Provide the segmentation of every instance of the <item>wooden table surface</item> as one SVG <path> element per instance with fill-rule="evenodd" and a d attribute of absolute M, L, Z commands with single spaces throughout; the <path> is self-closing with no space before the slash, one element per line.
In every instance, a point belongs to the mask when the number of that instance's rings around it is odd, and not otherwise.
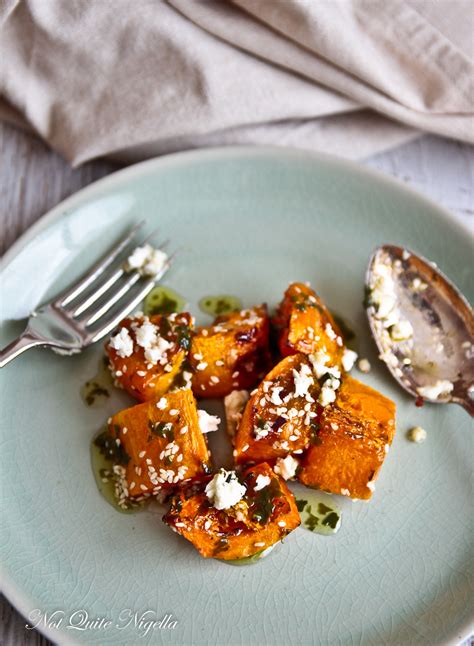
<path fill-rule="evenodd" d="M 100 160 L 88 163 L 77 169 L 72 168 L 37 139 L 11 127 L 0 123 L 0 213 L 1 220 L 0 253 L 4 252 L 32 223 L 62 200 L 88 184 L 118 169 L 119 165 Z M 389 174 L 410 185 L 450 211 L 454 217 L 466 223 L 474 232 L 474 147 L 432 136 L 424 136 L 412 142 L 360 162 Z M 51 643 L 37 632 L 25 630 L 25 619 L 2 597 L 0 603 L 0 646 L 47 646 Z M 464 644 L 474 644 L 473 638 Z"/>

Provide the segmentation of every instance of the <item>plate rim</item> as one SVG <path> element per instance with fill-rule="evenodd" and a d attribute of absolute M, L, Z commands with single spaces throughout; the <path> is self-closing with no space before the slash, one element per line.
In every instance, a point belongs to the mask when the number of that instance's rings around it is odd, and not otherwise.
<path fill-rule="evenodd" d="M 36 220 L 7 250 L 0 260 L 0 276 L 10 263 L 43 228 L 66 216 L 76 203 L 93 196 L 104 189 L 112 190 L 123 182 L 134 178 L 154 169 L 160 170 L 168 167 L 179 166 L 205 159 L 210 160 L 218 158 L 235 159 L 247 157 L 262 158 L 269 155 L 290 160 L 301 160 L 316 163 L 329 163 L 337 165 L 377 182 L 387 185 L 417 200 L 432 210 L 440 220 L 446 222 L 460 233 L 468 236 L 474 243 L 474 231 L 465 223 L 454 215 L 447 209 L 400 180 L 376 169 L 364 166 L 359 162 L 347 159 L 331 154 L 294 147 L 284 147 L 273 145 L 246 145 L 242 146 L 223 146 L 181 151 L 145 160 L 117 170 L 80 189 L 60 202 Z M 0 565 L 1 590 L 5 597 L 26 621 L 29 603 L 28 594 L 18 588 L 8 575 L 3 561 Z M 458 646 L 474 632 L 474 611 L 472 616 L 442 643 L 446 646 Z M 77 645 L 81 643 L 76 641 L 66 632 L 43 626 L 35 629 L 53 642 L 57 641 L 59 636 L 63 645 Z"/>

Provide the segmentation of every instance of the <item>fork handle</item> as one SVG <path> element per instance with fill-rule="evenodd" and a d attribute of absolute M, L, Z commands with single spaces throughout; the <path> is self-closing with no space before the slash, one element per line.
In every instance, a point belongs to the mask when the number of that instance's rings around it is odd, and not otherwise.
<path fill-rule="evenodd" d="M 48 345 L 48 342 L 35 336 L 28 328 L 25 332 L 0 351 L 0 368 L 2 368 L 18 356 L 32 347 Z"/>

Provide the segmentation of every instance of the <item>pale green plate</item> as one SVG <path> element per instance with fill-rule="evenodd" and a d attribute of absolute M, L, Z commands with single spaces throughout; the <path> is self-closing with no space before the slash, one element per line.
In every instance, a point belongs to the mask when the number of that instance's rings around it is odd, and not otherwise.
<path fill-rule="evenodd" d="M 397 401 L 398 431 L 370 503 L 343 501 L 343 523 L 336 537 L 321 537 L 299 528 L 263 562 L 247 567 L 233 567 L 214 560 L 202 560 L 186 541 L 168 530 L 156 514 L 120 515 L 99 496 L 90 471 L 89 439 L 107 416 L 125 402 L 115 396 L 104 409 L 86 409 L 79 395 L 80 386 L 95 372 L 101 347 L 95 347 L 74 358 L 63 358 L 43 349 L 29 352 L 1 371 L 2 431 L 2 543 L 5 592 L 22 613 L 59 611 L 59 631 L 41 621 L 39 628 L 59 643 L 116 644 L 331 644 L 402 645 L 455 643 L 468 634 L 472 614 L 473 564 L 472 463 L 473 435 L 469 417 L 460 407 L 426 405 L 422 410 L 397 386 L 377 357 L 362 308 L 364 271 L 373 247 L 388 242 L 407 246 L 433 260 L 473 301 L 472 239 L 447 213 L 399 184 L 347 162 L 297 151 L 239 148 L 186 153 L 144 163 L 108 177 L 67 200 L 34 226 L 7 254 L 1 279 L 3 318 L 18 319 L 75 278 L 132 222 L 146 217 L 150 229 L 158 225 L 181 253 L 165 282 L 186 297 L 193 309 L 202 295 L 228 293 L 240 296 L 246 306 L 265 300 L 274 306 L 290 280 L 310 280 L 327 303 L 351 322 L 358 333 L 361 355 L 369 358 L 374 370 L 361 379 Z M 141 614 L 150 609 L 159 618 L 172 613 L 175 629 L 150 629 L 146 637 L 134 623 L 116 628 L 120 613 L 129 609 Z M 105 616 L 112 624 L 80 631 L 68 627 L 68 618 L 82 609 L 93 619 Z M 428 440 L 421 447 L 406 441 L 405 430 L 418 423 L 428 430 Z M 7 323 L 1 336 L 3 345 L 22 329 L 22 323 Z"/>

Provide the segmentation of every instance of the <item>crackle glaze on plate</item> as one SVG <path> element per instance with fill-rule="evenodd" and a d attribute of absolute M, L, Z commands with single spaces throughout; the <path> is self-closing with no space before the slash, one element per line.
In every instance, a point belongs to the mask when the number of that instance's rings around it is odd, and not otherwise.
<path fill-rule="evenodd" d="M 473 592 L 472 425 L 466 412 L 455 406 L 427 405 L 420 410 L 395 383 L 377 357 L 362 308 L 364 271 L 371 251 L 383 242 L 404 245 L 431 259 L 473 300 L 472 243 L 468 233 L 437 207 L 397 183 L 347 162 L 297 151 L 240 148 L 187 153 L 147 162 L 110 176 L 70 198 L 41 220 L 6 254 L 2 276 L 2 346 L 23 328 L 15 321 L 70 282 L 132 222 L 144 217 L 182 252 L 165 282 L 188 300 L 195 312 L 203 294 L 235 293 L 247 306 L 264 300 L 274 306 L 290 280 L 310 280 L 330 307 L 346 318 L 357 332 L 361 356 L 368 357 L 374 368 L 369 375 L 354 374 L 397 401 L 397 433 L 370 504 L 342 500 L 343 522 L 335 537 L 318 536 L 299 528 L 265 560 L 248 567 L 233 567 L 213 560 L 202 560 L 186 541 L 169 531 L 152 512 L 124 516 L 114 511 L 99 495 L 90 470 L 89 441 L 108 415 L 129 400 L 116 394 L 103 409 L 86 409 L 80 397 L 81 384 L 95 374 L 101 347 L 92 347 L 79 356 L 64 358 L 42 349 L 32 350 L 1 371 L 2 431 L 2 552 L 5 593 L 26 616 L 35 608 L 47 613 L 60 609 L 66 615 L 58 630 L 39 625 L 50 638 L 62 644 L 264 644 L 397 645 L 455 643 L 469 634 Z M 137 626 L 115 627 L 121 610 L 153 611 L 158 618 L 172 613 L 176 628 L 151 630 L 141 638 Z M 67 617 L 79 610 L 112 620 L 108 628 L 79 631 L 67 628 Z M 405 431 L 415 424 L 428 429 L 428 440 L 421 447 L 406 441 Z"/>

